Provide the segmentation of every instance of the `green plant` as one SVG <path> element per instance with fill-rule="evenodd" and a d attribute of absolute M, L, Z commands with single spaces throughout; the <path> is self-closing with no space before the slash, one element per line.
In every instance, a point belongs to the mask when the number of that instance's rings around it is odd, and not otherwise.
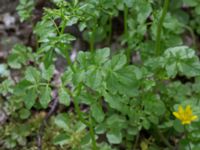
<path fill-rule="evenodd" d="M 19 3 L 18 7 L 16 8 L 20 17 L 20 20 L 23 21 L 24 21 L 30 18 L 32 14 L 32 12 L 34 8 L 34 0 L 20 0 Z"/>
<path fill-rule="evenodd" d="M 199 86 L 200 64 L 198 56 L 193 48 L 197 46 L 195 37 L 196 33 L 188 25 L 193 21 L 188 18 L 189 14 L 182 10 L 183 4 L 197 13 L 198 7 L 197 1 L 172 1 L 132 0 L 117 0 L 112 2 L 105 0 L 86 0 L 78 1 L 52 0 L 52 8 L 44 8 L 43 18 L 34 27 L 33 32 L 37 40 L 36 49 L 20 44 L 15 46 L 8 58 L 8 66 L 12 69 L 19 72 L 19 79 L 14 81 L 5 64 L 1 66 L 4 71 L 0 76 L 3 80 L 0 86 L 2 97 L 7 100 L 1 104 L 9 116 L 9 124 L 3 125 L 2 130 L 8 131 L 2 135 L 3 148 L 9 149 L 24 146 L 35 149 L 34 141 L 29 142 L 25 139 L 39 135 L 38 147 L 48 150 L 48 144 L 57 149 L 89 150 L 134 149 L 173 149 L 177 147 L 181 149 L 187 149 L 189 142 L 193 149 L 199 149 L 199 120 L 194 121 L 187 129 L 188 138 L 181 138 L 184 128 L 173 116 L 172 112 L 180 105 L 190 105 L 196 116 L 200 117 L 199 105 Z M 18 10 L 22 21 L 29 18 L 34 5 L 30 2 L 21 1 Z M 73 50 L 73 43 L 79 40 L 88 43 L 88 50 L 78 51 L 74 62 L 70 57 Z M 59 83 L 56 79 L 56 60 L 61 56 L 67 61 L 65 66 L 58 76 Z M 115 33 L 114 26 L 117 21 L 122 21 L 123 33 Z M 82 37 L 70 34 L 67 29 L 72 26 L 78 28 Z M 187 45 L 183 37 L 187 32 L 193 43 Z M 55 110 L 53 106 L 57 105 L 57 101 L 59 105 L 56 116 L 49 118 Z M 17 127 L 26 122 L 19 131 L 12 125 L 16 121 Z M 37 130 L 45 128 L 44 136 Z M 110 45 L 118 43 L 118 47 L 114 48 Z M 49 114 L 44 113 L 50 108 Z M 42 146 L 40 139 L 44 141 Z"/>

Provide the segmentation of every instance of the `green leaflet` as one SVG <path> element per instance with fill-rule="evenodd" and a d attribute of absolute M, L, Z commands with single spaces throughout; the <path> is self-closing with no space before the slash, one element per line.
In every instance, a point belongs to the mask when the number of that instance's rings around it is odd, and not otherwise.
<path fill-rule="evenodd" d="M 40 103 L 43 108 L 47 108 L 49 103 L 51 100 L 51 88 L 48 86 L 44 87 L 43 88 L 42 86 L 41 91 Z"/>
<path fill-rule="evenodd" d="M 37 92 L 35 88 L 34 88 L 27 90 L 24 97 L 23 96 L 25 105 L 27 108 L 28 109 L 30 109 L 35 103 L 37 96 Z"/>
<path fill-rule="evenodd" d="M 59 94 L 59 102 L 64 105 L 67 106 L 71 105 L 70 104 L 70 96 L 69 95 L 64 87 L 62 87 L 61 89 L 60 87 Z"/>

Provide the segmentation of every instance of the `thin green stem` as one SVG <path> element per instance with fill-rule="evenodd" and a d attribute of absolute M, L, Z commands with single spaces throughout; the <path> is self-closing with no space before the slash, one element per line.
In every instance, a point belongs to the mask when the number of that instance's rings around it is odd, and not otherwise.
<path fill-rule="evenodd" d="M 39 83 L 39 86 L 49 86 L 49 83 Z"/>
<path fill-rule="evenodd" d="M 159 20 L 157 28 L 156 43 L 156 48 L 155 46 L 156 51 L 156 55 L 159 56 L 161 53 L 161 36 L 162 28 L 165 17 L 166 16 L 169 4 L 169 1 L 171 0 L 165 0 L 164 2 L 164 6 L 162 12 L 162 14 Z"/>
<path fill-rule="evenodd" d="M 90 51 L 93 52 L 94 50 L 94 32 L 91 33 L 90 42 Z"/>
<path fill-rule="evenodd" d="M 55 22 L 51 17 L 49 17 L 50 19 L 53 23 L 55 27 L 58 34 L 60 35 L 60 31 L 59 31 L 58 27 Z"/>
<path fill-rule="evenodd" d="M 95 37 L 97 25 L 97 19 L 95 16 L 94 23 L 95 23 L 92 28 L 91 30 L 90 41 L 89 45 L 90 43 L 90 50 L 93 54 L 94 50 Z"/>
<path fill-rule="evenodd" d="M 63 34 L 64 33 L 67 21 L 64 19 L 63 18 L 63 23 L 61 28 L 61 32 L 59 33 Z"/>
<path fill-rule="evenodd" d="M 61 28 L 61 32 L 55 22 L 52 18 L 50 18 L 54 25 L 58 34 L 61 35 L 64 33 L 64 30 L 67 22 L 64 17 L 63 15 L 62 17 L 63 23 Z M 66 49 L 66 52 L 65 49 L 65 44 L 63 43 L 62 42 L 61 46 L 63 50 L 64 52 L 65 51 L 65 58 L 66 58 L 66 60 L 69 66 L 71 66 L 72 63 L 68 52 Z"/>
<path fill-rule="evenodd" d="M 67 20 L 65 18 L 64 13 L 63 9 L 64 10 L 63 6 L 61 9 L 61 14 L 62 14 L 61 18 L 63 22 L 61 23 L 63 23 L 61 27 L 61 32 L 59 33 L 63 34 L 64 32 L 64 30 L 66 26 Z"/>
<path fill-rule="evenodd" d="M 125 4 L 124 6 L 124 30 L 125 38 L 128 39 L 128 8 Z M 129 42 L 127 42 L 127 46 L 128 45 L 126 49 L 127 60 L 128 64 L 130 62 L 131 52 L 130 48 L 129 47 Z"/>
<path fill-rule="evenodd" d="M 72 68 L 72 63 L 68 50 L 67 51 L 66 47 L 64 43 L 61 43 L 62 53 L 64 53 L 65 58 L 69 67 L 70 65 Z"/>
<path fill-rule="evenodd" d="M 112 33 L 112 16 L 110 16 L 109 19 L 109 25 L 108 38 L 108 42 L 110 45 Z"/>
<path fill-rule="evenodd" d="M 90 50 L 93 54 L 94 52 L 94 48 L 95 36 L 96 32 L 95 34 L 96 30 L 94 26 L 92 29 L 92 31 L 90 37 L 90 44 L 89 42 L 90 46 Z"/>
<path fill-rule="evenodd" d="M 133 148 L 134 149 L 138 148 L 137 147 L 140 136 L 140 132 L 139 132 L 136 137 L 135 142 Z"/>
<path fill-rule="evenodd" d="M 186 126 L 184 124 L 184 131 L 186 138 L 186 139 L 188 142 L 188 144 L 189 150 L 192 150 L 189 139 L 187 129 L 186 131 Z"/>
<path fill-rule="evenodd" d="M 76 99 L 75 98 L 71 92 L 67 87 L 66 90 L 66 91 L 70 96 L 73 101 L 75 108 L 76 113 L 78 114 L 78 117 L 82 123 L 83 123 L 87 126 L 89 127 L 90 125 L 90 123 L 84 119 L 81 111 Z M 80 90 L 79 88 L 78 90 Z"/>
<path fill-rule="evenodd" d="M 87 121 L 83 118 L 83 114 L 82 111 L 81 111 L 76 99 L 75 99 L 73 95 L 69 89 L 66 89 L 67 93 L 69 94 L 73 101 L 74 102 L 75 110 L 78 115 L 79 120 L 83 123 L 88 127 L 89 127 L 90 134 L 92 141 L 93 150 L 97 150 L 97 147 L 96 143 L 95 134 L 93 126 L 92 116 L 90 114 L 89 119 L 89 121 Z M 82 85 L 80 84 L 79 83 L 77 95 L 79 95 L 81 90 Z"/>
<path fill-rule="evenodd" d="M 65 56 L 67 63 L 72 69 L 74 72 L 74 69 L 72 65 L 72 63 L 69 52 L 68 51 L 66 48 L 65 44 L 63 43 L 62 42 L 61 46 L 63 50 L 63 52 Z M 61 28 L 61 32 L 60 30 L 59 35 L 62 35 L 64 33 L 67 22 L 67 21 L 64 17 L 63 15 L 62 17 L 63 23 Z"/>
<path fill-rule="evenodd" d="M 128 33 L 128 26 L 127 22 L 128 16 L 128 9 L 126 5 L 124 5 L 124 33 L 126 37 Z"/>
<path fill-rule="evenodd" d="M 131 143 L 128 139 L 127 137 L 126 139 L 126 149 L 128 150 L 132 150 L 132 144 Z"/>
<path fill-rule="evenodd" d="M 192 47 L 195 47 L 196 45 L 196 41 L 195 34 L 193 30 L 190 26 L 184 25 L 182 25 L 183 27 L 189 31 L 192 38 Z"/>
<path fill-rule="evenodd" d="M 90 124 L 89 128 L 92 141 L 93 150 L 97 150 L 96 139 L 95 138 L 95 134 L 93 126 L 93 122 L 92 117 L 90 114 L 89 121 L 90 119 Z"/>
<path fill-rule="evenodd" d="M 196 105 L 197 107 L 199 105 L 200 99 L 198 99 Z"/>
<path fill-rule="evenodd" d="M 95 23 L 92 28 L 91 30 L 90 41 L 89 42 L 90 46 L 90 50 L 92 57 L 91 55 L 92 59 L 91 57 L 93 63 L 95 60 L 94 61 L 95 57 L 94 59 L 95 51 L 95 39 L 97 24 L 97 18 L 93 19 L 96 21 L 94 21 Z"/>
<path fill-rule="evenodd" d="M 86 126 L 90 126 L 90 123 L 83 118 L 83 115 L 78 104 L 76 100 L 74 98 L 74 102 L 73 100 L 75 107 L 76 113 L 77 113 L 79 118 L 81 122 L 85 124 Z"/>
<path fill-rule="evenodd" d="M 165 137 L 165 135 L 164 137 L 162 133 L 157 127 L 156 129 L 158 134 L 161 139 L 166 146 L 168 146 L 169 149 L 173 150 L 174 148 L 173 147 L 168 141 Z"/>

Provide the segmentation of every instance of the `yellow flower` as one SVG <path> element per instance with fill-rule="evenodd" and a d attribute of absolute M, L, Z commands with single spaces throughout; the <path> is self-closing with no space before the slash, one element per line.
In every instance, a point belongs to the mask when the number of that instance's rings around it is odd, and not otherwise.
<path fill-rule="evenodd" d="M 192 124 L 190 123 L 198 118 L 197 116 L 192 114 L 192 111 L 190 105 L 187 105 L 185 109 L 185 111 L 181 105 L 179 105 L 178 110 L 177 112 L 173 112 L 173 114 L 176 118 L 180 120 L 182 124 Z"/>

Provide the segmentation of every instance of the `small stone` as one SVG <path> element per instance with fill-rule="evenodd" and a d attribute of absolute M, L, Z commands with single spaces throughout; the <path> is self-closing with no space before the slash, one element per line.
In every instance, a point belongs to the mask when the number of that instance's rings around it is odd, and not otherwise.
<path fill-rule="evenodd" d="M 4 124 L 5 123 L 7 119 L 7 114 L 6 116 L 5 110 L 4 112 L 1 108 L 0 110 L 0 125 Z"/>

